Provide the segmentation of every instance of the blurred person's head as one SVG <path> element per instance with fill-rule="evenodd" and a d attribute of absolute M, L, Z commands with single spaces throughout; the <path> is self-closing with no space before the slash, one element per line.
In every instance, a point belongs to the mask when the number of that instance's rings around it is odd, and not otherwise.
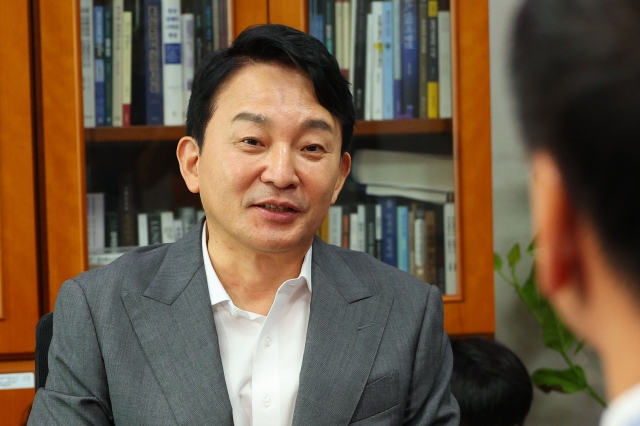
<path fill-rule="evenodd" d="M 465 339 L 450 339 L 454 361 L 451 382 L 451 390 L 460 407 L 461 417 L 460 426 L 511 426 L 522 425 L 529 411 L 533 394 L 532 383 L 526 369 L 518 357 L 504 345 L 479 337 L 473 337 Z"/>
<path fill-rule="evenodd" d="M 597 350 L 605 368 L 610 396 L 614 396 L 640 380 L 640 366 L 619 359 L 626 353 L 640 353 L 640 179 L 640 2 L 633 0 L 527 0 L 519 13 L 515 27 L 511 65 L 521 124 L 532 161 L 531 199 L 536 244 L 537 280 L 540 291 L 554 306 L 568 326 Z"/>

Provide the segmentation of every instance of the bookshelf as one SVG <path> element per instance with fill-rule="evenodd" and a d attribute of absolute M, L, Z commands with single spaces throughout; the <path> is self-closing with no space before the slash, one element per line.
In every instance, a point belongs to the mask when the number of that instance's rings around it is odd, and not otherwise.
<path fill-rule="evenodd" d="M 60 4 L 38 3 L 34 15 L 38 24 L 36 66 L 39 93 L 37 123 L 39 186 L 39 203 L 43 219 L 39 222 L 42 245 L 42 297 L 44 306 L 53 309 L 56 294 L 62 282 L 88 268 L 86 194 L 91 182 L 87 182 L 87 174 L 96 173 L 87 169 L 87 154 L 98 146 L 103 150 L 115 149 L 124 144 L 135 145 L 133 149 L 162 151 L 167 143 L 176 142 L 184 133 L 184 126 L 133 126 L 125 128 L 111 128 L 107 127 L 84 129 L 83 122 L 79 5 L 77 0 L 68 0 Z M 488 1 L 465 2 L 452 0 L 451 5 L 453 86 L 453 119 L 414 119 L 375 121 L 358 121 L 354 135 L 372 146 L 378 144 L 377 138 L 385 138 L 387 144 L 410 138 L 413 144 L 427 143 L 437 145 L 435 149 L 453 155 L 455 171 L 457 270 L 459 292 L 445 297 L 445 327 L 450 334 L 492 334 L 494 330 L 491 181 L 489 78 Z M 233 5 L 233 33 L 237 34 L 248 25 L 270 22 L 293 26 L 304 31 L 308 30 L 308 6 L 305 0 L 234 0 Z M 448 141 L 432 142 L 434 135 L 450 134 Z M 170 189 L 180 184 L 171 177 L 164 184 Z"/>

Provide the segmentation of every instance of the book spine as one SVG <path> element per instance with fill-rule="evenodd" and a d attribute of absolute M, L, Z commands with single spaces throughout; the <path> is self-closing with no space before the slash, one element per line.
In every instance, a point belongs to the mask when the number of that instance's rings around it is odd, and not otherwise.
<path fill-rule="evenodd" d="M 444 204 L 429 204 L 429 209 L 434 211 L 436 228 L 435 231 L 436 263 L 436 284 L 442 294 L 446 294 L 445 283 L 445 238 L 444 234 L 445 232 L 443 208 Z"/>
<path fill-rule="evenodd" d="M 203 6 L 201 0 L 196 0 L 193 2 L 194 24 L 195 63 L 196 67 L 201 63 L 205 55 L 204 34 L 204 19 Z"/>
<path fill-rule="evenodd" d="M 357 221 L 357 250 L 362 252 L 366 252 L 366 206 L 363 204 L 358 204 L 357 207 L 356 219 Z"/>
<path fill-rule="evenodd" d="M 428 40 L 428 0 L 419 0 L 419 8 L 418 12 L 419 16 L 419 37 L 418 41 L 419 53 L 418 73 L 419 77 L 419 117 L 423 119 L 427 119 L 427 76 Z"/>
<path fill-rule="evenodd" d="M 105 242 L 107 247 L 114 249 L 118 247 L 118 217 L 117 212 L 105 212 Z"/>
<path fill-rule="evenodd" d="M 213 51 L 218 51 L 221 47 L 220 41 L 221 39 L 220 28 L 221 30 L 220 19 L 220 0 L 212 0 L 212 11 L 213 33 Z"/>
<path fill-rule="evenodd" d="M 382 211 L 382 205 L 378 203 L 379 204 L 375 204 L 375 257 L 379 260 L 381 260 L 382 256 L 383 227 L 382 222 L 383 224 Z"/>
<path fill-rule="evenodd" d="M 225 48 L 229 46 L 229 41 L 232 37 L 230 34 L 231 25 L 230 27 L 229 23 L 232 17 L 231 0 L 220 0 L 220 47 Z"/>
<path fill-rule="evenodd" d="M 95 116 L 96 126 L 105 126 L 105 80 L 104 57 L 105 50 L 104 31 L 104 6 L 94 6 L 93 10 L 94 26 L 94 50 L 95 106 Z"/>
<path fill-rule="evenodd" d="M 138 238 L 138 246 L 144 246 L 149 245 L 148 217 L 147 213 L 139 213 L 137 216 Z"/>
<path fill-rule="evenodd" d="M 356 8 L 355 24 L 352 32 L 354 40 L 354 53 L 352 65 L 353 67 L 353 93 L 357 119 L 364 119 L 366 101 L 365 96 L 366 60 L 367 40 L 367 15 L 369 14 L 370 2 L 363 0 L 355 0 Z"/>
<path fill-rule="evenodd" d="M 352 21 L 351 16 L 351 11 L 352 9 L 350 0 L 344 0 L 342 3 L 343 16 L 342 25 L 342 30 L 343 36 L 342 41 L 343 59 L 344 63 L 343 74 L 345 78 L 351 82 L 350 77 L 350 71 L 352 67 L 351 62 L 351 45 L 352 47 L 351 39 L 352 35 L 351 30 Z"/>
<path fill-rule="evenodd" d="M 407 225 L 408 241 L 408 269 L 410 274 L 416 276 L 415 248 L 416 235 L 415 234 L 416 207 L 416 203 L 411 203 L 411 204 L 408 210 L 408 221 Z"/>
<path fill-rule="evenodd" d="M 439 71 L 438 69 L 439 85 L 439 114 L 440 118 L 452 118 L 452 88 L 451 65 L 451 31 L 450 0 L 439 0 L 438 23 L 438 52 L 439 56 L 438 61 Z"/>
<path fill-rule="evenodd" d="M 415 276 L 420 279 L 427 282 L 426 267 L 426 231 L 425 208 L 423 203 L 417 203 L 416 206 L 414 228 L 414 254 Z"/>
<path fill-rule="evenodd" d="M 443 206 L 444 224 L 445 252 L 445 293 L 450 295 L 457 294 L 457 275 L 455 233 L 455 208 L 454 203 L 448 202 Z"/>
<path fill-rule="evenodd" d="M 382 210 L 382 251 L 381 260 L 390 265 L 396 267 L 398 266 L 397 245 L 397 203 L 395 199 L 390 197 L 384 197 L 380 199 Z"/>
<path fill-rule="evenodd" d="M 130 126 L 132 123 L 132 58 L 133 50 L 132 43 L 133 13 L 130 11 L 125 11 L 122 16 L 122 63 L 121 67 L 122 71 L 121 81 L 120 112 L 122 126 Z"/>
<path fill-rule="evenodd" d="M 324 25 L 324 30 L 325 44 L 330 54 L 335 55 L 336 44 L 335 23 L 335 0 L 325 0 Z"/>
<path fill-rule="evenodd" d="M 397 206 L 397 257 L 398 269 L 409 273 L 409 257 L 408 224 L 408 206 Z"/>
<path fill-rule="evenodd" d="M 105 214 L 104 193 L 87 193 L 87 227 L 88 236 L 87 241 L 89 250 L 101 249 L 105 247 Z"/>
<path fill-rule="evenodd" d="M 148 230 L 149 244 L 162 244 L 162 227 L 161 218 L 159 213 L 149 213 L 148 216 Z"/>
<path fill-rule="evenodd" d="M 186 13 L 181 15 L 182 46 L 181 50 L 182 56 L 182 117 L 183 122 L 186 122 L 186 116 L 195 69 L 194 42 L 194 15 L 191 13 Z"/>
<path fill-rule="evenodd" d="M 314 37 L 319 39 L 317 32 L 316 27 L 317 6 L 318 0 L 308 0 L 308 12 L 309 30 L 309 34 Z"/>
<path fill-rule="evenodd" d="M 162 72 L 163 78 L 163 117 L 164 125 L 179 125 L 184 124 L 183 118 L 182 69 L 181 36 L 182 35 L 180 23 L 180 0 L 162 0 L 162 22 L 163 68 Z"/>
<path fill-rule="evenodd" d="M 203 41 L 204 55 L 208 55 L 213 52 L 213 17 L 212 4 L 211 0 L 201 0 L 203 4 L 203 31 L 204 37 Z"/>
<path fill-rule="evenodd" d="M 175 242 L 174 229 L 174 219 L 173 212 L 169 211 L 160 212 L 161 231 L 162 237 L 162 243 L 171 243 Z"/>
<path fill-rule="evenodd" d="M 401 118 L 415 118 L 418 114 L 418 98 L 419 94 L 418 79 L 418 16 L 415 0 L 403 0 L 402 41 L 402 74 L 403 114 Z"/>
<path fill-rule="evenodd" d="M 344 27 L 343 22 L 344 18 L 343 7 L 344 2 L 341 0 L 336 0 L 334 8 L 335 16 L 334 28 L 335 30 L 335 50 L 334 55 L 339 65 L 341 72 L 344 74 L 346 68 L 344 59 L 345 53 L 343 49 L 343 40 L 344 36 L 343 31 Z"/>
<path fill-rule="evenodd" d="M 438 60 L 438 0 L 429 0 L 428 5 L 428 59 L 427 82 L 427 110 L 428 118 L 436 120 L 439 116 L 439 92 L 438 73 L 439 69 Z"/>
<path fill-rule="evenodd" d="M 365 79 L 365 93 L 364 98 L 365 102 L 364 109 L 364 120 L 372 120 L 373 88 L 373 52 L 374 48 L 373 41 L 374 35 L 373 37 L 374 27 L 373 22 L 374 18 L 372 13 L 367 14 L 367 36 L 366 40 Z"/>
<path fill-rule="evenodd" d="M 112 76 L 112 125 L 115 127 L 123 126 L 123 119 L 122 115 L 123 105 L 122 96 L 123 91 L 122 87 L 124 74 L 123 65 L 124 56 L 123 47 L 124 36 L 123 31 L 124 0 L 112 0 L 112 17 L 113 21 L 112 30 L 113 41 L 112 64 L 113 71 Z"/>
<path fill-rule="evenodd" d="M 368 203 L 364 206 L 365 224 L 365 252 L 374 257 L 376 257 L 376 208 L 375 204 Z"/>
<path fill-rule="evenodd" d="M 431 284 L 437 284 L 437 263 L 438 265 L 437 256 L 437 229 L 436 214 L 434 210 L 429 210 L 425 212 L 425 257 L 425 281 Z"/>
<path fill-rule="evenodd" d="M 175 241 L 176 241 L 180 239 L 184 236 L 183 225 L 181 220 L 179 219 L 174 219 L 173 224 L 174 235 Z"/>
<path fill-rule="evenodd" d="M 91 0 L 80 0 L 81 33 L 82 63 L 83 108 L 84 120 L 84 128 L 92 128 L 96 126 L 95 103 L 95 79 L 94 56 L 93 16 L 93 6 Z"/>
<path fill-rule="evenodd" d="M 119 227 L 119 241 L 122 246 L 134 246 L 136 243 L 136 214 L 134 205 L 133 186 L 133 179 L 130 173 L 125 175 L 121 176 L 119 183 L 119 196 L 118 205 Z"/>
<path fill-rule="evenodd" d="M 112 118 L 113 108 L 113 36 L 113 24 L 112 7 L 109 5 L 104 6 L 104 40 L 105 44 L 104 58 L 105 80 L 104 84 L 105 104 L 105 126 L 112 126 L 113 124 Z"/>
<path fill-rule="evenodd" d="M 342 239 L 341 244 L 343 248 L 350 248 L 350 236 L 351 232 L 350 228 L 351 220 L 350 216 L 351 210 L 350 206 L 342 206 Z"/>
<path fill-rule="evenodd" d="M 362 251 L 360 245 L 359 229 L 358 218 L 358 213 L 352 211 L 349 215 L 349 249 L 356 251 Z"/>
<path fill-rule="evenodd" d="M 317 234 L 324 242 L 328 243 L 329 239 L 329 215 L 327 214 L 320 227 L 318 230 Z"/>
<path fill-rule="evenodd" d="M 382 63 L 383 87 L 383 119 L 389 120 L 394 118 L 394 93 L 393 64 L 394 47 L 393 42 L 393 14 L 392 3 L 386 0 L 383 4 L 382 31 L 383 43 Z"/>
<path fill-rule="evenodd" d="M 145 125 L 163 125 L 163 86 L 162 63 L 162 44 L 161 11 L 161 0 L 145 0 L 144 4 L 145 10 L 145 17 L 144 21 L 145 33 L 145 71 L 146 75 L 145 84 Z"/>
<path fill-rule="evenodd" d="M 383 67 L 382 58 L 383 52 L 382 17 L 383 3 L 381 0 L 372 2 L 373 29 L 372 34 L 373 40 L 372 70 L 372 119 L 375 120 L 383 120 Z"/>
<path fill-rule="evenodd" d="M 392 0 L 393 26 L 393 86 L 394 118 L 401 118 L 403 101 L 402 94 L 402 17 L 401 0 Z"/>
<path fill-rule="evenodd" d="M 195 227 L 197 222 L 196 215 L 196 208 L 188 206 L 186 207 L 182 207 L 178 209 L 178 215 L 183 224 L 183 230 L 184 234 L 188 233 L 191 229 Z"/>
<path fill-rule="evenodd" d="M 342 245 L 342 206 L 334 206 L 329 207 L 329 243 L 339 247 Z"/>

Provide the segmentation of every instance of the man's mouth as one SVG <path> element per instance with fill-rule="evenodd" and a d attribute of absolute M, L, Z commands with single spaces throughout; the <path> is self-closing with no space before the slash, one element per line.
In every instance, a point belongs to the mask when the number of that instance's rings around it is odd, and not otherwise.
<path fill-rule="evenodd" d="M 278 212 L 291 212 L 295 210 L 289 207 L 279 206 L 272 204 L 264 204 L 260 206 L 271 211 Z"/>

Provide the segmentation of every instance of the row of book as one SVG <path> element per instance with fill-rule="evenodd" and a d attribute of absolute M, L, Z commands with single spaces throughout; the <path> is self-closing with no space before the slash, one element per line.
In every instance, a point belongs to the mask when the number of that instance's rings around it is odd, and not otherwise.
<path fill-rule="evenodd" d="M 144 125 L 184 125 L 195 67 L 208 54 L 229 44 L 231 27 L 231 0 L 79 0 L 81 17 L 82 66 L 84 127 Z"/>
<path fill-rule="evenodd" d="M 451 35 L 450 0 L 309 0 L 309 33 L 324 42 L 327 48 L 336 58 L 345 76 L 351 82 L 357 118 L 367 120 L 380 120 L 410 118 L 452 118 Z"/>
<path fill-rule="evenodd" d="M 337 205 L 330 207 L 329 213 L 318 233 L 325 242 L 353 250 L 365 252 L 388 264 L 410 273 L 420 279 L 439 287 L 443 294 L 456 294 L 455 208 L 451 194 L 448 202 L 442 204 L 419 202 L 397 197 L 379 197 L 376 202 L 351 205 Z"/>

